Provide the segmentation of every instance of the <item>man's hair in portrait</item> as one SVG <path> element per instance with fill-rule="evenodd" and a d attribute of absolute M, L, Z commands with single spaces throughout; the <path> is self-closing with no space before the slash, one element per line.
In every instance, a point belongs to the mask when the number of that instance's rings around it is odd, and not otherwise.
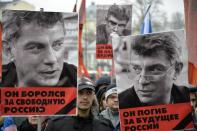
<path fill-rule="evenodd" d="M 23 26 L 23 25 L 28 24 L 35 22 L 38 26 L 49 28 L 52 27 L 58 22 L 62 23 L 63 28 L 65 33 L 64 22 L 64 20 L 61 12 L 51 12 L 33 11 L 24 11 L 10 10 L 6 10 L 2 13 L 3 15 L 3 21 L 2 19 L 3 27 L 3 41 L 9 42 L 17 40 L 20 36 L 21 33 L 20 33 Z"/>
<path fill-rule="evenodd" d="M 125 7 L 117 5 L 113 4 L 115 5 L 110 6 L 107 13 L 107 19 L 106 17 L 107 21 L 110 16 L 114 16 L 116 18 L 120 20 L 126 20 L 128 23 L 130 16 L 129 10 L 128 12 Z"/>
<path fill-rule="evenodd" d="M 169 60 L 171 64 L 175 64 L 177 67 L 177 64 L 182 64 L 182 62 L 180 58 L 181 50 L 181 49 L 182 48 L 178 47 L 177 42 L 179 40 L 176 35 L 172 32 L 167 32 L 165 33 L 150 34 L 144 35 L 140 35 L 134 38 L 133 42 L 134 42 L 131 47 L 131 53 L 133 50 L 135 54 L 142 56 L 146 56 L 159 55 L 160 53 L 160 51 L 164 51 L 166 55 L 168 60 Z"/>

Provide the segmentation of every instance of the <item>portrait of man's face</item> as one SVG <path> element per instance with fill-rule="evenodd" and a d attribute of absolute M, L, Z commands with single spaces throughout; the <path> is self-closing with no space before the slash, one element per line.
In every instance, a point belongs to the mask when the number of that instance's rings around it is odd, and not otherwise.
<path fill-rule="evenodd" d="M 167 58 L 166 54 L 164 51 L 160 51 L 158 55 L 158 53 L 153 54 L 149 56 L 142 56 L 132 53 L 131 52 L 131 57 L 132 59 L 130 64 L 130 68 L 136 75 L 136 77 L 134 83 L 134 88 L 136 92 L 137 95 L 142 103 L 153 105 L 158 104 L 163 104 L 170 101 L 170 96 L 173 83 L 173 78 L 175 71 L 174 67 Z"/>
<path fill-rule="evenodd" d="M 118 36 L 126 36 L 131 35 L 131 19 L 132 5 L 120 5 L 114 4 L 112 5 L 97 5 L 96 24 L 96 43 L 101 45 L 106 44 L 112 44 L 112 34 L 116 34 Z"/>
<path fill-rule="evenodd" d="M 106 28 L 107 32 L 109 35 L 113 32 L 115 32 L 119 35 L 122 36 L 123 34 L 123 32 L 127 24 L 127 20 L 120 20 L 112 15 L 110 15 L 108 19 L 107 17 L 107 23 Z"/>
<path fill-rule="evenodd" d="M 20 36 L 11 46 L 11 53 L 13 56 L 14 61 L 16 68 L 18 78 L 20 83 L 17 84 L 27 86 L 29 86 L 33 85 L 34 86 L 53 86 L 57 84 L 61 74 L 63 67 L 64 45 L 65 47 L 65 34 L 63 29 L 63 25 L 59 22 L 52 26 L 44 27 L 39 26 L 34 22 L 29 23 L 31 24 L 26 24 L 22 27 Z"/>
<path fill-rule="evenodd" d="M 78 91 L 78 96 L 77 105 L 80 110 L 89 110 L 91 107 L 93 102 L 94 96 L 94 92 L 92 90 L 88 89 L 83 89 Z"/>

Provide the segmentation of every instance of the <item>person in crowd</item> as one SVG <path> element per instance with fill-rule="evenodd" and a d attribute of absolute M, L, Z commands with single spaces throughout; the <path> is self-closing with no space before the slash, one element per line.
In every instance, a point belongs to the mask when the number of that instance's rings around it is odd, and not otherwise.
<path fill-rule="evenodd" d="M 55 119 L 50 122 L 49 123 L 46 129 L 46 131 L 89 131 L 112 131 L 113 127 L 110 121 L 95 119 L 92 113 L 92 107 L 95 96 L 95 86 L 92 81 L 87 79 L 87 78 L 82 77 L 78 85 L 78 96 L 77 107 L 78 111 L 77 116 L 71 116 L 63 117 Z"/>
<path fill-rule="evenodd" d="M 1 128 L 1 131 L 17 131 L 17 127 L 13 118 L 14 117 L 6 116 L 8 117 L 4 117 L 3 120 L 3 124 Z"/>
<path fill-rule="evenodd" d="M 197 129 L 197 87 L 191 87 L 190 90 L 190 100 L 192 108 L 192 115 L 195 129 Z"/>
<path fill-rule="evenodd" d="M 108 86 L 106 90 L 105 97 L 106 102 L 107 106 L 107 108 L 100 113 L 101 116 L 109 120 L 110 120 L 113 125 L 114 129 L 116 129 L 116 131 L 118 131 L 119 127 L 120 129 L 119 121 L 120 123 L 119 118 L 119 106 L 118 97 L 117 88 L 116 84 L 112 84 Z"/>
<path fill-rule="evenodd" d="M 48 120 L 49 120 L 49 117 L 43 116 L 38 117 L 40 116 L 28 116 L 27 119 L 24 120 L 18 127 L 18 131 L 37 131 L 38 127 L 38 119 L 40 119 L 41 123 L 41 131 L 44 131 Z"/>
<path fill-rule="evenodd" d="M 99 112 L 100 112 L 106 109 L 107 105 L 106 106 L 105 95 L 107 86 L 104 87 L 98 90 L 97 94 L 96 92 L 97 101 L 98 99 L 99 108 Z"/>
<path fill-rule="evenodd" d="M 107 75 L 104 75 L 102 76 L 97 80 L 96 81 L 95 93 L 96 93 L 100 90 L 99 89 L 106 87 L 111 84 L 111 77 Z"/>
<path fill-rule="evenodd" d="M 3 123 L 4 119 L 1 115 L 0 117 L 0 131 L 1 131 L 2 127 L 3 127 Z"/>
<path fill-rule="evenodd" d="M 96 95 L 99 105 L 99 112 L 103 111 L 106 107 L 105 96 L 105 94 L 107 86 L 109 86 L 111 82 L 111 77 L 107 75 L 105 75 L 101 76 L 96 82 L 96 86 L 95 89 Z"/>

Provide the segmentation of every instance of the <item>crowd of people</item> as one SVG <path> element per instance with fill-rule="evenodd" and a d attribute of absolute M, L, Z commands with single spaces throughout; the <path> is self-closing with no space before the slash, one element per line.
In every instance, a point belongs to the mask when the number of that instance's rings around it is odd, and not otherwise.
<path fill-rule="evenodd" d="M 15 11 L 5 11 L 3 14 L 4 17 L 3 22 L 3 50 L 10 62 L 3 66 L 2 79 L 0 86 L 5 87 L 27 87 L 36 86 L 41 87 L 45 86 L 50 87 L 77 87 L 78 92 L 77 101 L 77 116 L 53 116 L 49 117 L 43 116 L 29 116 L 17 125 L 14 120 L 19 118 L 5 117 L 1 117 L 0 121 L 1 131 L 36 131 L 40 126 L 42 131 L 120 131 L 119 104 L 120 100 L 120 109 L 124 109 L 136 107 L 161 105 L 162 104 L 172 104 L 190 102 L 191 98 L 194 112 L 196 108 L 196 92 L 189 96 L 189 88 L 184 86 L 179 86 L 174 83 L 183 68 L 183 64 L 180 60 L 179 55 L 179 51 L 175 44 L 174 38 L 172 33 L 151 34 L 144 36 L 138 36 L 133 40 L 135 41 L 131 47 L 129 71 L 136 73 L 135 81 L 132 86 L 118 95 L 116 83 L 108 76 L 103 76 L 94 82 L 90 79 L 82 76 L 77 84 L 77 70 L 76 66 L 66 63 L 64 59 L 64 54 L 66 46 L 65 41 L 65 37 L 66 32 L 64 23 L 64 19 L 61 13 L 50 12 L 46 13 L 39 12 Z M 104 44 L 109 43 L 109 37 L 111 33 L 115 32 L 120 36 L 125 36 L 130 34 L 130 30 L 125 29 L 130 17 L 126 15 L 127 11 L 123 8 L 119 8 L 116 4 L 109 8 L 106 19 L 106 23 L 101 25 L 97 26 L 97 44 Z M 115 10 L 119 13 L 115 15 Z M 192 116 L 196 117 L 195 112 Z"/>
<path fill-rule="evenodd" d="M 49 117 L 43 116 L 29 116 L 16 126 L 16 131 L 37 131 L 38 126 L 38 122 L 42 122 L 41 123 L 41 130 L 44 131 L 61 131 L 65 130 L 74 131 L 110 131 L 120 131 L 119 110 L 118 96 L 117 91 L 117 87 L 115 83 L 111 83 L 111 77 L 105 75 L 101 77 L 95 82 L 86 77 L 82 77 L 78 83 L 78 89 L 77 112 L 77 116 L 53 116 Z M 14 118 L 15 120 L 15 123 L 12 119 L 12 122 L 6 122 L 8 118 L 4 118 L 4 123 L 2 119 L 2 131 L 5 127 L 6 123 L 8 127 L 8 124 L 13 125 L 15 124 L 16 120 L 21 118 Z M 38 119 L 42 120 L 38 121 Z M 9 120 L 11 119 L 10 117 Z"/>

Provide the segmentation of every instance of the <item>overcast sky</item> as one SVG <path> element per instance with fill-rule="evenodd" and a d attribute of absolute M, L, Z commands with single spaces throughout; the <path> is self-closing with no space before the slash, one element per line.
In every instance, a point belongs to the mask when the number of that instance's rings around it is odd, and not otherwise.
<path fill-rule="evenodd" d="M 184 7 L 183 0 L 163 0 L 163 4 L 165 4 L 161 7 L 163 11 L 164 11 L 167 13 L 169 20 L 170 18 L 172 13 L 177 12 L 179 12 L 183 14 L 184 12 Z M 93 3 L 93 1 L 97 4 L 111 4 L 115 3 L 119 4 L 133 4 L 134 7 L 135 5 L 135 0 L 126 0 L 131 2 L 129 3 L 127 2 L 125 3 L 124 0 L 86 0 L 87 4 L 87 6 L 91 4 L 92 1 Z"/>
<path fill-rule="evenodd" d="M 24 0 L 32 4 L 36 7 L 36 10 L 40 10 L 40 8 L 44 8 L 45 11 L 52 11 L 59 12 L 57 11 L 62 12 L 72 12 L 73 8 L 75 4 L 76 0 Z M 82 0 L 78 0 L 79 3 Z"/>
<path fill-rule="evenodd" d="M 67 12 L 71 12 L 73 9 L 75 2 L 78 1 L 80 4 L 81 0 L 25 0 L 28 2 L 32 3 L 36 8 L 36 10 L 39 10 L 40 8 L 44 8 L 45 11 L 56 11 Z M 184 11 L 183 0 L 163 0 L 164 6 L 162 7 L 161 8 L 167 13 L 169 20 L 172 13 L 177 12 L 183 13 Z M 124 3 L 124 0 L 86 0 L 86 5 L 88 6 L 92 3 L 90 2 L 95 2 L 97 4 L 111 4 L 115 3 L 120 4 L 133 4 L 135 7 L 135 0 L 130 0 L 130 3 Z M 79 5 L 78 3 L 78 7 Z"/>

